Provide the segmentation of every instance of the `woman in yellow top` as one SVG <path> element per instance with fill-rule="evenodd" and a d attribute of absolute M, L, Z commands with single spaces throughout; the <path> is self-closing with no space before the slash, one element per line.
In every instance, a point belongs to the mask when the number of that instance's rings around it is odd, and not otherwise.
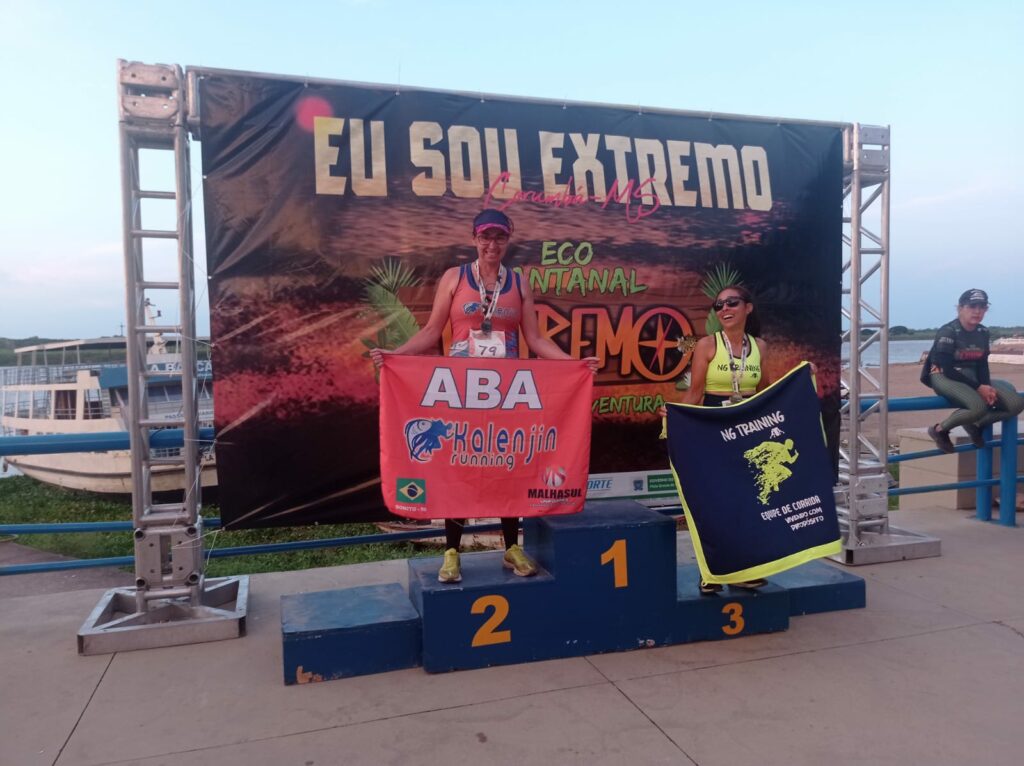
<path fill-rule="evenodd" d="M 767 344 L 757 336 L 760 332 L 760 322 L 751 294 L 745 287 L 734 285 L 721 289 L 712 306 L 722 327 L 721 331 L 701 338 L 695 346 L 691 363 L 691 382 L 680 401 L 685 404 L 712 406 L 727 406 L 741 401 L 768 386 L 771 382 L 762 362 L 767 356 Z M 700 593 L 708 595 L 721 591 L 722 585 L 700 581 Z M 731 587 L 756 588 L 765 584 L 764 579 L 741 583 L 733 583 Z M 659 413 L 665 415 L 664 408 Z"/>
<path fill-rule="evenodd" d="M 688 390 L 683 393 L 682 403 L 710 406 L 724 406 L 738 402 L 767 387 L 770 381 L 762 364 L 767 352 L 767 345 L 760 337 L 760 321 L 750 292 L 743 286 L 729 286 L 720 291 L 712 306 L 723 329 L 719 332 L 702 338 L 696 345 L 691 363 L 691 382 Z"/>

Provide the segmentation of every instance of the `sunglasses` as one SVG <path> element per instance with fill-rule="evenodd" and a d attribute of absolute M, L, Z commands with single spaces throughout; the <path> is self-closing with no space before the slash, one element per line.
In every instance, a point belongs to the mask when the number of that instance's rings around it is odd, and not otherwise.
<path fill-rule="evenodd" d="M 504 244 L 509 241 L 509 235 L 505 233 L 482 233 L 476 235 L 476 239 L 482 244 L 488 245 L 491 243 Z"/>
<path fill-rule="evenodd" d="M 742 298 L 736 297 L 728 297 L 728 298 L 716 301 L 712 304 L 712 308 L 717 312 L 722 310 L 724 307 L 734 308 L 745 302 Z"/>

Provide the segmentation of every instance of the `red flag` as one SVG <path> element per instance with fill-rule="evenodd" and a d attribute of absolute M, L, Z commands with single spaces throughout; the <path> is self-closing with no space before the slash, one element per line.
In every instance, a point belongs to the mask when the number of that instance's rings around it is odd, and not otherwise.
<path fill-rule="evenodd" d="M 499 359 L 386 355 L 381 372 L 380 430 L 382 491 L 387 508 L 397 515 L 421 519 L 532 516 L 574 513 L 583 509 L 589 468 L 593 376 L 583 361 Z"/>

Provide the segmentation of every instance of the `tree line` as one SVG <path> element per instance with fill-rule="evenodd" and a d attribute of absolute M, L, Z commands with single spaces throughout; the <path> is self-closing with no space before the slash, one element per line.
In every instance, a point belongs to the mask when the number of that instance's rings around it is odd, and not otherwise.
<path fill-rule="evenodd" d="M 889 327 L 889 340 L 930 340 L 934 338 L 938 328 L 913 329 L 902 325 L 894 325 Z M 990 335 L 993 339 L 1005 337 L 1024 337 L 1024 327 L 1018 326 L 1006 327 L 990 326 L 986 325 L 990 331 Z M 871 333 L 862 331 L 861 335 L 866 336 Z"/>

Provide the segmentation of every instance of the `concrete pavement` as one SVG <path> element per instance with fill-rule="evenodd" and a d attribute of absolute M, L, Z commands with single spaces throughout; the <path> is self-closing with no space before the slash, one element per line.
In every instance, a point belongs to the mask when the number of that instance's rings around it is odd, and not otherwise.
<path fill-rule="evenodd" d="M 37 573 L 29 576 L 0 577 L 0 599 L 16 596 L 23 596 L 98 588 L 102 589 L 133 586 L 135 577 L 132 572 L 113 567 Z M 68 560 L 68 557 L 22 545 L 19 540 L 0 540 L 0 566 L 6 566 Z"/>
<path fill-rule="evenodd" d="M 252 576 L 247 636 L 239 640 L 91 657 L 77 656 L 74 635 L 103 592 L 99 589 L 0 598 L 0 764 L 6 766 L 128 764 L 183 766 L 382 764 L 689 764 L 733 766 L 779 764 L 1020 764 L 1024 747 L 1024 530 L 977 522 L 966 512 L 933 508 L 893 513 L 894 525 L 942 538 L 943 557 L 851 568 L 867 580 L 867 609 L 794 617 L 788 632 L 431 676 L 417 669 L 287 688 L 282 681 L 279 598 L 284 594 L 361 584 L 405 582 L 405 561 Z M 685 532 L 679 538 L 680 558 L 690 554 Z"/>

